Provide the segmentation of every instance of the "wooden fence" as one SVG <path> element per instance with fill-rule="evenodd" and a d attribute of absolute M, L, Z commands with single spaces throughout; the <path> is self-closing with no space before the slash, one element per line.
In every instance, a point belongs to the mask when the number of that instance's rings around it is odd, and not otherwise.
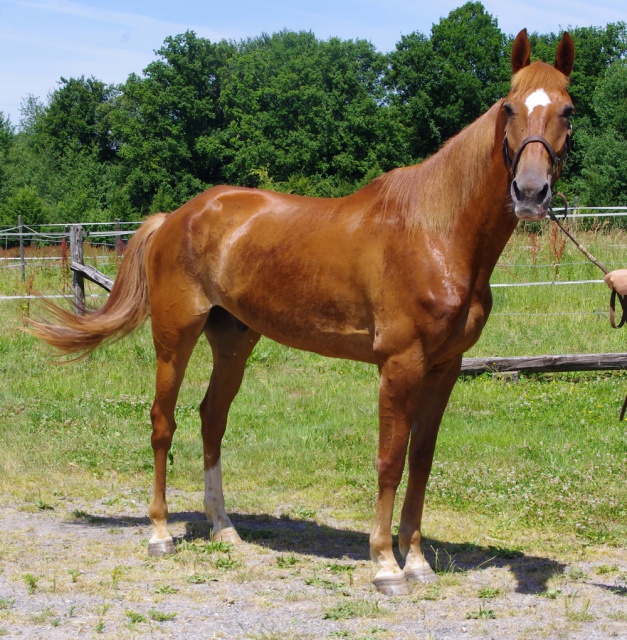
<path fill-rule="evenodd" d="M 598 370 L 618 370 L 627 369 L 627 353 L 604 353 L 600 354 L 546 355 L 542 356 L 475 358 L 464 358 L 462 364 L 461 375 L 478 375 L 482 373 L 489 372 L 500 374 L 505 373 L 516 373 L 522 371 L 530 373 L 545 372 L 589 371 Z"/>

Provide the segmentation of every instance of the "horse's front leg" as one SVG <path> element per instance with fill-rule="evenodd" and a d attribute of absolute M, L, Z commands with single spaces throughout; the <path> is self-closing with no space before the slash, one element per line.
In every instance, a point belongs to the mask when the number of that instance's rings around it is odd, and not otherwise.
<path fill-rule="evenodd" d="M 406 353 L 390 357 L 380 368 L 379 413 L 379 442 L 377 462 L 378 482 L 378 495 L 375 512 L 375 518 L 370 537 L 371 559 L 376 563 L 378 570 L 374 579 L 374 584 L 380 592 L 386 595 L 407 595 L 410 591 L 405 577 L 394 556 L 391 526 L 396 491 L 402 476 L 416 400 L 422 375 L 422 361 L 421 354 L 417 349 Z"/>
<path fill-rule="evenodd" d="M 399 531 L 399 544 L 401 552 L 406 558 L 404 573 L 408 581 L 432 582 L 436 580 L 436 575 L 426 560 L 421 550 L 421 522 L 425 496 L 426 485 L 430 474 L 439 426 L 451 392 L 459 374 L 461 363 L 461 356 L 444 366 L 428 373 L 423 380 L 417 406 L 417 419 L 412 426 L 409 456 L 409 470 L 407 491 L 402 510 Z"/>

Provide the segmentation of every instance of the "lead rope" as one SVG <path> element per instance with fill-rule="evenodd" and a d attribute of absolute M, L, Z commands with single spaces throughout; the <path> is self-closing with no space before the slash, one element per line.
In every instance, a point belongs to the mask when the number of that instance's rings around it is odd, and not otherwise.
<path fill-rule="evenodd" d="M 614 290 L 612 290 L 610 298 L 610 308 L 609 315 L 611 327 L 615 329 L 621 328 L 627 320 L 627 302 L 625 298 Z M 609 272 L 607 268 L 598 260 L 582 245 L 575 238 L 566 227 L 562 224 L 553 211 L 552 207 L 549 207 L 549 216 L 552 221 L 556 223 L 561 230 L 577 247 L 583 254 L 605 274 Z M 560 198 L 564 201 L 565 209 L 564 218 L 568 217 L 569 209 L 569 204 L 565 195 L 558 191 L 554 196 Z M 619 420 L 622 421 L 627 411 L 627 396 L 626 396 L 621 409 Z M 617 298 L 621 307 L 621 320 L 616 324 L 616 302 Z"/>

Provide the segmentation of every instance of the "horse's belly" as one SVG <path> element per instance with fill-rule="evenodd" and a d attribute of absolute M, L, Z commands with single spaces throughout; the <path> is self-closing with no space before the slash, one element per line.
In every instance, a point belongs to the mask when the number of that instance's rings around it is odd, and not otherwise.
<path fill-rule="evenodd" d="M 373 341 L 374 331 L 372 322 L 364 312 L 364 305 L 353 301 L 340 304 L 336 298 L 333 303 L 324 300 L 302 299 L 298 296 L 288 294 L 280 296 L 267 291 L 265 295 L 260 290 L 257 295 L 241 295 L 235 298 L 231 296 L 227 299 L 222 301 L 222 305 L 242 322 L 258 333 L 287 346 L 328 356 L 370 362 L 374 362 Z"/>

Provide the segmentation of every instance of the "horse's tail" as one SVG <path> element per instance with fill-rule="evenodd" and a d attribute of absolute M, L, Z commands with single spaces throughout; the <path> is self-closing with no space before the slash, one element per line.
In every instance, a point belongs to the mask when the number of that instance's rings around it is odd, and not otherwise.
<path fill-rule="evenodd" d="M 28 320 L 28 332 L 43 340 L 63 354 L 76 354 L 78 359 L 85 357 L 105 341 L 119 339 L 141 326 L 149 315 L 149 302 L 145 263 L 146 252 L 156 232 L 164 221 L 168 214 L 160 213 L 149 217 L 132 238 L 129 243 L 109 297 L 104 306 L 99 309 L 79 315 L 64 309 L 51 302 L 43 300 L 41 302 L 51 321 Z"/>

